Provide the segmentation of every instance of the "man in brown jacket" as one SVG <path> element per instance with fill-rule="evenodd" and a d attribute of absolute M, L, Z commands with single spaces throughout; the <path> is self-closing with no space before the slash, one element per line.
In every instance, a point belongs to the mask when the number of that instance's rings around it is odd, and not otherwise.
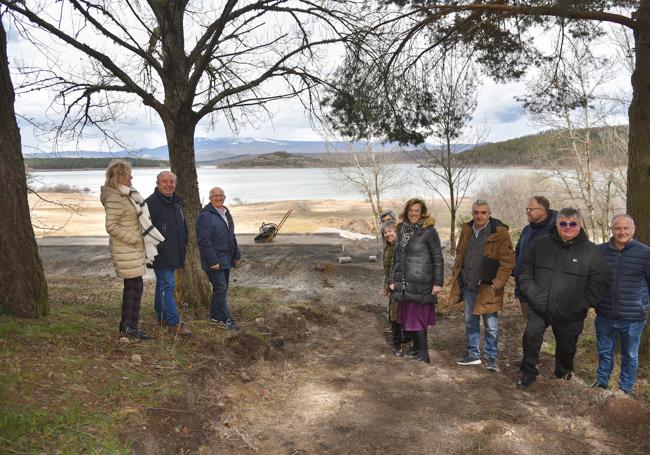
<path fill-rule="evenodd" d="M 452 286 L 449 299 L 451 303 L 464 301 L 465 328 L 467 340 L 466 355 L 456 360 L 459 365 L 481 365 L 480 352 L 480 320 L 482 315 L 484 325 L 484 354 L 487 368 L 492 371 L 497 371 L 498 339 L 498 311 L 503 308 L 504 288 L 515 265 L 514 250 L 507 226 L 499 220 L 491 217 L 488 201 L 478 199 L 472 205 L 472 221 L 462 225 L 456 251 L 455 261 L 452 271 Z"/>

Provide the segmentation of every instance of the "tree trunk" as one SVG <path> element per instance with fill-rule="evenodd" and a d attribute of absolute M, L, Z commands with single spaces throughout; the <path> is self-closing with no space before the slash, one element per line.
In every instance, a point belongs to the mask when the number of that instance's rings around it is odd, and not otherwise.
<path fill-rule="evenodd" d="M 650 244 L 650 98 L 650 0 L 641 0 L 639 9 L 637 13 L 637 27 L 635 32 L 636 64 L 632 77 L 633 96 L 629 111 L 629 152 L 627 202 L 627 212 L 634 218 L 636 227 L 636 238 L 646 244 Z M 650 353 L 650 330 L 645 330 L 641 348 L 644 355 Z"/>
<path fill-rule="evenodd" d="M 27 187 L 25 169 L 21 149 L 21 138 L 14 111 L 14 92 L 9 70 L 6 48 L 7 43 L 5 31 L 0 17 L 0 186 L 2 193 L 0 200 L 0 212 L 5 217 L 0 227 L 0 290 L 0 312 L 22 317 L 37 318 L 48 314 L 48 289 L 32 226 L 27 195 Z"/>
<path fill-rule="evenodd" d="M 187 225 L 189 237 L 184 269 L 179 272 L 176 293 L 177 301 L 194 306 L 208 306 L 210 299 L 211 292 L 207 276 L 201 268 L 199 252 L 196 239 L 195 226 L 198 215 L 202 207 L 198 191 L 198 182 L 195 158 L 194 143 L 194 135 L 196 124 L 193 120 L 186 120 L 192 118 L 191 114 L 185 113 L 170 121 L 164 121 L 165 128 L 168 145 L 171 169 L 177 176 L 177 185 L 176 192 L 184 201 L 183 211 Z"/>

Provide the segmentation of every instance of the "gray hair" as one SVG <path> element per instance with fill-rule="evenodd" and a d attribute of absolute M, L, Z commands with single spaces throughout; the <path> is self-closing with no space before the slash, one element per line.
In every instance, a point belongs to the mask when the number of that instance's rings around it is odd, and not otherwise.
<path fill-rule="evenodd" d="M 632 225 L 632 226 L 636 226 L 632 217 L 626 214 L 618 214 L 614 216 L 611 221 L 610 228 L 613 228 L 616 221 L 620 218 L 624 218 L 630 221 Z"/>
<path fill-rule="evenodd" d="M 557 217 L 558 218 L 575 218 L 580 221 L 582 221 L 582 218 L 579 210 L 575 208 L 569 207 L 565 208 L 563 208 L 558 212 Z"/>
<path fill-rule="evenodd" d="M 472 208 L 479 206 L 486 206 L 490 211 L 490 206 L 488 202 L 484 199 L 478 199 L 474 201 L 472 205 Z"/>
<path fill-rule="evenodd" d="M 163 170 L 157 174 L 156 181 L 156 183 L 158 183 L 161 177 L 166 174 L 170 174 L 173 178 L 175 183 L 177 180 L 177 176 L 172 171 L 168 170 Z"/>
<path fill-rule="evenodd" d="M 397 218 L 396 214 L 391 210 L 386 210 L 382 212 L 379 217 L 380 221 L 385 217 L 388 216 L 392 219 L 390 220 L 396 220 Z"/>

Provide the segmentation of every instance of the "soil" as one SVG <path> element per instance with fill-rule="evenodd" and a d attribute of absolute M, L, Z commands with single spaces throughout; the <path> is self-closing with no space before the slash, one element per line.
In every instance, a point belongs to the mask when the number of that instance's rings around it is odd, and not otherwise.
<path fill-rule="evenodd" d="M 571 381 L 553 379 L 552 335 L 547 332 L 540 377 L 527 391 L 516 388 L 523 326 L 521 315 L 509 289 L 506 306 L 500 317 L 499 372 L 490 372 L 483 366 L 457 366 L 454 360 L 465 348 L 462 309 L 446 304 L 446 295 L 441 296 L 437 325 L 429 330 L 430 366 L 392 355 L 384 298 L 379 295 L 382 278 L 381 262 L 368 262 L 368 256 L 376 254 L 377 243 L 345 241 L 329 237 L 327 241 L 284 242 L 260 245 L 242 242 L 244 264 L 232 274 L 233 292 L 251 287 L 274 289 L 286 303 L 281 309 L 250 320 L 239 314 L 242 330 L 228 333 L 227 349 L 217 348 L 210 338 L 196 336 L 187 342 L 203 359 L 200 366 L 180 372 L 170 385 L 176 392 L 133 425 L 126 420 L 121 432 L 138 454 L 216 453 L 309 454 L 611 454 L 650 453 L 650 411 L 645 401 L 605 390 L 589 388 L 594 370 L 580 371 Z M 109 274 L 106 245 L 71 246 L 41 245 L 41 252 L 48 273 L 79 273 Z M 353 257 L 350 264 L 337 264 L 340 255 Z M 190 327 L 203 323 L 199 319 L 187 322 Z M 578 363 L 588 361 L 579 355 Z"/>

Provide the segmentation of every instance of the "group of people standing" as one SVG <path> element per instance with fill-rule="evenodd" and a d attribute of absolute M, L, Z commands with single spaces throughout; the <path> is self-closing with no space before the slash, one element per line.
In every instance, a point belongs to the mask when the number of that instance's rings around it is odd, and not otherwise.
<path fill-rule="evenodd" d="M 634 221 L 629 215 L 616 215 L 611 222 L 612 238 L 607 242 L 597 246 L 587 238 L 578 209 L 551 210 L 548 199 L 540 195 L 529 199 L 526 211 L 528 222 L 514 248 L 507 225 L 492 216 L 488 202 L 479 198 L 472 205 L 472 219 L 461 227 L 451 274 L 450 303 L 463 303 L 466 346 L 464 354 L 455 361 L 460 365 L 485 365 L 488 370 L 498 371 L 499 312 L 503 309 L 505 287 L 511 275 L 515 277 L 515 296 L 519 301 L 526 325 L 522 339 L 521 375 L 517 383 L 522 389 L 531 386 L 539 373 L 538 360 L 545 330 L 550 326 L 555 337 L 555 378 L 569 380 L 572 376 L 577 345 L 589 308 L 596 308 L 595 323 L 599 363 L 593 388 L 608 388 L 613 368 L 617 338 L 621 345 L 621 372 L 617 388 L 629 395 L 636 380 L 640 339 L 648 317 L 650 281 L 650 248 L 634 239 Z M 398 220 L 390 211 L 381 215 L 383 237 L 385 241 L 384 267 L 385 277 L 383 291 L 389 298 L 389 313 L 395 354 L 428 363 L 427 327 L 435 325 L 435 304 L 443 283 L 443 261 L 440 240 L 423 200 L 410 198 Z M 483 322 L 483 359 L 481 355 L 481 318 Z M 411 338 L 411 349 L 403 350 L 401 346 Z"/>
<path fill-rule="evenodd" d="M 158 324 L 174 336 L 189 337 L 192 333 L 180 317 L 175 300 L 175 272 L 184 266 L 188 239 L 188 231 L 182 208 L 184 203 L 176 193 L 176 176 L 170 171 L 163 171 L 158 174 L 154 191 L 146 200 L 132 186 L 132 167 L 126 160 L 116 159 L 111 162 L 106 170 L 106 183 L 101 188 L 101 201 L 106 213 L 106 230 L 109 235 L 110 252 L 118 277 L 124 280 L 121 318 L 118 331 L 125 337 L 143 340 L 152 338 L 138 327 L 143 286 L 143 278 L 147 267 L 153 268 L 156 278 L 154 306 Z M 235 234 L 234 221 L 228 209 L 224 206 L 225 194 L 221 188 L 213 187 L 209 194 L 210 202 L 200 211 L 195 228 L 202 266 L 212 286 L 212 293 L 209 322 L 227 330 L 239 330 L 228 309 L 227 298 L 230 270 L 239 264 L 241 257 Z"/>

